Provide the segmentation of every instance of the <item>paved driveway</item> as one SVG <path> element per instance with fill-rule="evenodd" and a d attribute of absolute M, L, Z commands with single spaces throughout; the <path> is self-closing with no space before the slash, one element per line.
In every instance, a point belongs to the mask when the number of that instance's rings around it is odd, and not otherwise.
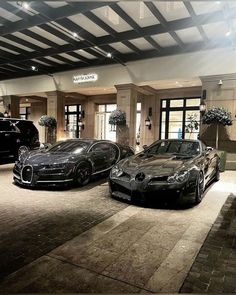
<path fill-rule="evenodd" d="M 234 180 L 236 176 L 236 172 L 224 172 L 221 181 L 212 185 L 208 190 L 201 204 L 193 208 L 177 210 L 138 207 L 119 202 L 109 198 L 107 183 L 92 183 L 87 188 L 55 192 L 38 191 L 21 189 L 11 184 L 10 169 L 12 165 L 0 166 L 1 195 L 0 200 L 0 232 L 1 236 L 0 251 L 0 265 L 2 280 L 0 287 L 0 292 L 28 292 L 32 293 L 37 292 L 45 293 L 56 292 L 70 293 L 77 292 L 104 292 L 113 293 L 150 292 L 166 292 L 171 293 L 178 292 L 205 238 L 229 194 L 236 191 Z"/>

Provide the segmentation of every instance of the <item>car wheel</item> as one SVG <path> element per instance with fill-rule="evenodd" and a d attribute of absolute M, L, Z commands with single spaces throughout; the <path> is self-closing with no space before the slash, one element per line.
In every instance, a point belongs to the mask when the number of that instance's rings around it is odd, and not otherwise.
<path fill-rule="evenodd" d="M 199 204 L 202 200 L 203 195 L 204 191 L 204 176 L 202 172 L 200 172 L 198 176 L 196 185 L 195 200 L 195 204 Z"/>
<path fill-rule="evenodd" d="M 219 163 L 217 163 L 216 170 L 214 178 L 215 181 L 219 181 L 220 179 L 220 170 Z"/>
<path fill-rule="evenodd" d="M 89 182 L 91 175 L 91 167 L 89 163 L 83 162 L 79 164 L 76 170 L 75 181 L 76 184 L 80 186 L 84 186 L 85 185 Z"/>

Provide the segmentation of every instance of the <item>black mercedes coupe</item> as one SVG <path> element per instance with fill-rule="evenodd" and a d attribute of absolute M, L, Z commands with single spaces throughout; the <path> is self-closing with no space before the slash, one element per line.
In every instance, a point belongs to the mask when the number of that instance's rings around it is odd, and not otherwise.
<path fill-rule="evenodd" d="M 206 145 L 198 140 L 183 140 L 174 139 L 170 140 L 158 140 L 138 154 L 122 160 L 111 169 L 109 180 L 110 193 L 114 197 L 131 201 L 145 201 L 151 199 L 167 202 L 192 203 L 200 203 L 202 199 L 206 184 L 211 180 L 219 180 L 220 174 L 220 161 L 215 149 L 206 146 Z"/>
<path fill-rule="evenodd" d="M 13 179 L 15 183 L 30 187 L 39 186 L 52 186 L 69 184 L 73 183 L 81 186 L 86 185 L 89 181 L 91 176 L 97 174 L 108 171 L 121 159 L 130 156 L 134 154 L 131 148 L 110 141 L 89 139 L 72 139 L 58 142 L 52 146 L 50 148 L 33 152 L 25 152 L 20 155 L 19 159 L 15 164 L 13 171 Z"/>

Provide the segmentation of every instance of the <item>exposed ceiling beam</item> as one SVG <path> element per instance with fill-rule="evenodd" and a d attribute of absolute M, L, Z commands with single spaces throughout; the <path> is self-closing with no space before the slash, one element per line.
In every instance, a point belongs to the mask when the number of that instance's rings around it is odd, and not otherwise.
<path fill-rule="evenodd" d="M 146 27 L 142 28 L 141 29 L 140 33 L 133 30 L 124 32 L 118 33 L 117 34 L 116 42 L 120 42 L 142 37 L 164 33 L 167 33 L 169 29 L 172 30 L 175 28 L 177 30 L 192 27 L 195 25 L 190 17 L 184 19 L 168 22 L 168 28 L 164 28 L 163 26 L 159 24 Z M 69 44 L 61 45 L 56 49 L 51 48 L 47 49 L 43 49 L 42 52 L 33 52 L 27 54 L 28 59 L 37 58 L 50 55 L 55 54 L 72 51 L 80 49 L 85 49 L 93 46 L 84 41 L 82 41 L 73 43 L 73 45 Z M 220 11 L 209 13 L 202 15 L 196 17 L 196 22 L 200 25 L 217 22 L 221 19 L 224 19 L 224 14 Z M 110 43 L 114 41 L 113 37 L 108 35 L 109 36 L 98 37 L 94 37 L 94 41 L 97 46 L 105 45 Z M 231 10 L 228 16 L 230 18 L 236 18 L 236 9 L 231 9 Z M 17 59 L 22 61 L 26 60 L 25 56 L 21 55 Z"/>
<path fill-rule="evenodd" d="M 144 2 L 145 4 L 156 18 L 164 28 L 167 28 L 168 32 L 180 47 L 183 48 L 184 46 L 184 44 L 178 36 L 175 31 L 169 30 L 168 27 L 169 27 L 168 23 L 165 19 L 160 12 L 152 2 Z"/>
<path fill-rule="evenodd" d="M 115 3 L 109 6 L 127 23 L 137 32 L 140 34 L 141 34 L 141 28 L 125 11 L 117 4 Z M 149 36 L 144 36 L 144 39 L 154 47 L 155 49 L 160 50 L 161 48 L 157 42 L 156 42 Z"/>
<path fill-rule="evenodd" d="M 78 2 L 72 7 L 69 5 L 57 8 L 50 8 L 49 10 L 45 9 L 45 3 L 38 1 L 34 1 L 29 4 L 37 11 L 41 13 L 38 14 L 25 16 L 24 19 L 12 23 L 7 27 L 0 27 L 0 36 L 1 36 L 25 29 L 45 23 L 45 16 L 52 21 L 52 20 L 56 20 L 80 13 L 83 13 L 109 4 L 111 2 Z M 16 7 L 10 4 L 3 0 L 1 0 L 0 3 L 1 7 L 15 14 Z M 21 8 L 19 5 L 19 11 Z"/>
<path fill-rule="evenodd" d="M 231 41 L 224 38 L 220 38 L 213 42 L 210 41 L 207 45 L 205 42 L 201 42 L 191 43 L 184 48 L 184 50 L 177 46 L 170 47 L 163 49 L 160 53 L 155 50 L 149 50 L 142 53 L 142 56 L 138 56 L 137 54 L 133 53 L 123 54 L 121 55 L 122 59 L 126 61 L 126 62 L 157 57 L 177 54 L 189 52 L 193 52 L 201 50 L 220 48 L 225 48 L 223 47 L 231 46 Z M 66 65 L 68 64 L 63 65 L 59 65 L 58 67 L 53 68 L 53 69 L 53 73 L 80 68 L 84 68 L 88 66 L 83 63 L 79 62 L 74 64 L 74 66 Z M 105 59 L 102 61 L 97 59 L 92 60 L 90 66 L 94 66 L 113 64 L 117 62 L 112 59 Z M 29 76 L 43 74 L 39 72 L 32 72 L 28 71 L 24 76 Z M 21 73 L 16 73 L 15 75 L 11 75 L 11 78 L 23 77 Z M 5 80 L 9 77 L 0 74 L 0 80 Z M 52 71 L 51 67 L 45 67 L 44 70 L 49 72 Z"/>
<path fill-rule="evenodd" d="M 195 22 L 199 32 L 201 36 L 204 41 L 204 42 L 208 42 L 208 38 L 206 34 L 201 25 L 198 25 L 197 21 L 196 20 L 196 14 L 190 2 L 183 1 L 184 4 L 189 13 L 193 20 Z"/>

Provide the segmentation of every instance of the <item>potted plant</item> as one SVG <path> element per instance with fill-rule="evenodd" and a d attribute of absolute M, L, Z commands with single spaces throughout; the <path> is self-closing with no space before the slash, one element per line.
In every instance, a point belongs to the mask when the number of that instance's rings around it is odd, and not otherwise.
<path fill-rule="evenodd" d="M 4 115 L 1 111 L 0 113 L 0 117 L 4 117 Z"/>
<path fill-rule="evenodd" d="M 232 125 L 231 113 L 229 112 L 225 109 L 221 107 L 212 107 L 203 115 L 202 119 L 202 123 L 205 124 L 211 125 L 212 124 L 216 125 L 216 144 L 215 142 L 216 149 L 218 149 L 219 133 L 219 125 L 228 126 Z"/>
<path fill-rule="evenodd" d="M 124 111 L 119 110 L 116 110 L 112 111 L 109 117 L 109 124 L 113 126 L 122 125 L 126 125 L 126 115 Z"/>
<path fill-rule="evenodd" d="M 46 142 L 51 144 L 55 142 L 56 140 L 56 132 L 57 122 L 55 118 L 51 116 L 44 115 L 40 117 L 39 122 L 38 122 L 40 126 L 42 126 L 46 127 Z"/>
<path fill-rule="evenodd" d="M 188 124 L 185 125 L 185 132 L 188 133 L 189 133 L 189 138 L 191 138 L 191 135 L 194 130 L 196 130 L 197 131 L 199 127 L 199 123 L 197 119 L 197 115 L 195 112 L 194 114 L 190 114 L 187 116 L 187 120 Z"/>

